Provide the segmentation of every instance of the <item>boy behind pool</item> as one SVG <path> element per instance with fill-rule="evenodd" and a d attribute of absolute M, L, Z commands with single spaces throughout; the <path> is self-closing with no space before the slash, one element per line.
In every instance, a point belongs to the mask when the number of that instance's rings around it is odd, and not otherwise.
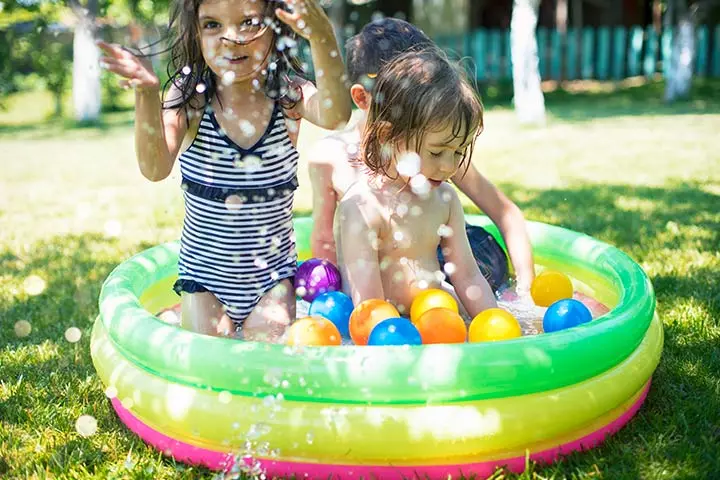
<path fill-rule="evenodd" d="M 355 113 L 357 121 L 344 131 L 336 132 L 318 142 L 310 157 L 309 170 L 313 193 L 313 216 L 314 226 L 311 239 L 312 256 L 337 262 L 336 246 L 333 237 L 333 221 L 338 202 L 355 182 L 367 182 L 368 170 L 360 159 L 360 143 L 372 97 L 374 80 L 382 67 L 404 52 L 421 50 L 435 45 L 420 29 L 400 19 L 386 18 L 369 24 L 346 42 L 346 62 L 352 100 L 360 111 Z M 522 211 L 493 185 L 471 164 L 451 179 L 498 227 L 505 241 L 516 274 L 518 292 L 528 292 L 534 276 L 533 258 Z M 477 265 L 495 292 L 508 280 L 508 262 L 504 251 L 490 234 L 480 227 L 466 225 L 466 230 Z M 441 268 L 445 265 L 442 251 L 438 249 Z"/>

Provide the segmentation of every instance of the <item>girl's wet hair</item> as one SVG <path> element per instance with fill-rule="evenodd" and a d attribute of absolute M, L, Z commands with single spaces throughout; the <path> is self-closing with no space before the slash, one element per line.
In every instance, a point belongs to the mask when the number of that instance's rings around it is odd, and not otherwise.
<path fill-rule="evenodd" d="M 464 71 L 450 62 L 445 53 L 434 46 L 418 51 L 401 54 L 381 69 L 371 92 L 372 98 L 362 142 L 363 161 L 373 173 L 387 176 L 393 162 L 394 150 L 400 146 L 418 152 L 427 132 L 442 130 L 451 124 L 453 137 L 447 139 L 461 138 L 463 145 L 481 133 L 483 128 L 483 107 Z M 461 164 L 467 166 L 472 153 L 472 143 L 464 153 Z"/>
<path fill-rule="evenodd" d="M 201 109 L 204 105 L 196 101 L 199 84 L 204 86 L 204 97 L 206 101 L 217 94 L 217 80 L 203 58 L 201 47 L 199 17 L 199 8 L 204 0 L 174 0 L 170 11 L 169 29 L 172 40 L 169 48 L 170 60 L 167 70 L 169 78 L 164 87 L 164 93 L 168 93 L 170 86 L 175 86 L 180 95 L 165 99 L 164 108 L 184 108 Z M 270 22 L 270 29 L 274 37 L 269 55 L 270 60 L 275 63 L 275 68 L 267 68 L 265 91 L 269 98 L 279 101 L 284 108 L 292 108 L 301 98 L 300 87 L 291 79 L 290 75 L 304 77 L 304 69 L 296 55 L 299 48 L 297 34 L 287 25 L 276 18 L 275 9 L 289 10 L 284 0 L 257 0 L 265 3 L 264 17 Z M 281 38 L 289 40 L 279 49 L 277 40 Z"/>

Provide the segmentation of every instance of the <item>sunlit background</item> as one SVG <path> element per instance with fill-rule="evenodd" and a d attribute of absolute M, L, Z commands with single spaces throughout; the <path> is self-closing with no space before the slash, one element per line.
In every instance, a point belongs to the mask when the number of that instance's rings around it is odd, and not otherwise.
<path fill-rule="evenodd" d="M 720 1 L 686 0 L 397 0 L 323 0 L 341 45 L 371 20 L 394 15 L 415 23 L 470 71 L 486 108 L 485 128 L 474 151 L 473 163 L 521 207 L 527 218 L 584 232 L 620 248 L 644 268 L 654 285 L 665 330 L 665 350 L 647 404 L 632 423 L 605 446 L 546 469 L 531 465 L 522 478 L 716 478 L 720 469 L 717 446 L 720 441 L 720 161 L 717 134 L 720 129 Z M 156 72 L 165 80 L 164 27 L 168 14 L 168 0 L 0 1 L 0 478 L 213 478 L 210 472 L 163 459 L 122 426 L 113 413 L 90 359 L 89 332 L 98 311 L 99 286 L 115 266 L 137 252 L 180 236 L 183 211 L 179 169 L 163 182 L 149 183 L 139 172 L 133 150 L 133 91 L 120 88 L 116 78 L 98 68 L 94 39 L 105 39 L 159 53 L 153 57 Z M 300 131 L 300 186 L 294 202 L 297 215 L 309 214 L 311 198 L 306 166 L 311 145 L 328 133 L 304 122 Z M 467 212 L 478 212 L 466 197 Z M 312 78 L 311 58 L 304 52 Z"/>

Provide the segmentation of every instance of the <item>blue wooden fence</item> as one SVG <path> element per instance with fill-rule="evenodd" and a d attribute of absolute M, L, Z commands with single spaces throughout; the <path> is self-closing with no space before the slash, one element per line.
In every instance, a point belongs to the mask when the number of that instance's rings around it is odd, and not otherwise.
<path fill-rule="evenodd" d="M 563 37 L 557 29 L 538 28 L 537 35 L 540 74 L 543 80 L 575 80 L 579 79 L 620 80 L 630 77 L 644 76 L 648 77 L 665 73 L 668 68 L 674 30 L 665 28 L 659 35 L 653 27 L 632 26 L 628 27 L 609 27 L 569 29 Z M 465 35 L 435 37 L 435 41 L 455 58 L 465 57 L 473 61 L 469 66 L 479 80 L 510 80 L 512 76 L 509 30 L 489 29 L 480 29 Z M 694 62 L 695 75 L 703 77 L 720 77 L 720 26 L 701 25 L 696 30 L 696 52 Z M 313 72 L 309 47 L 305 44 L 301 52 L 312 76 Z"/>
<path fill-rule="evenodd" d="M 673 29 L 665 29 L 659 35 L 653 27 L 634 26 L 630 27 L 609 27 L 569 29 L 564 37 L 556 29 L 538 28 L 537 35 L 540 74 L 544 80 L 577 79 L 618 80 L 642 75 L 648 77 L 666 72 L 669 64 L 673 34 Z M 436 42 L 455 57 L 470 57 L 479 80 L 503 80 L 512 78 L 512 68 L 510 58 L 510 31 L 492 30 L 477 30 L 468 35 L 437 37 Z M 696 52 L 694 62 L 695 75 L 720 77 L 720 26 L 701 25 L 696 29 Z"/>

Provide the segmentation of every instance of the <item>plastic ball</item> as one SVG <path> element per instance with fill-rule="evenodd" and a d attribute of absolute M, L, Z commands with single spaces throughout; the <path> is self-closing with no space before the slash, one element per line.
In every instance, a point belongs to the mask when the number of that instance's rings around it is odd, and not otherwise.
<path fill-rule="evenodd" d="M 422 339 L 418 330 L 409 319 L 397 317 L 384 320 L 376 325 L 372 330 L 369 336 L 368 345 L 422 345 Z"/>
<path fill-rule="evenodd" d="M 289 327 L 287 334 L 287 344 L 294 346 L 336 346 L 341 345 L 341 336 L 339 331 L 335 325 L 329 320 L 319 316 L 307 316 L 298 320 Z"/>
<path fill-rule="evenodd" d="M 456 312 L 447 308 L 434 308 L 423 313 L 415 324 L 422 338 L 423 344 L 437 344 L 464 343 L 467 338 L 467 328 L 461 316 Z"/>
<path fill-rule="evenodd" d="M 547 307 L 559 300 L 572 298 L 573 294 L 573 286 L 569 277 L 562 272 L 550 270 L 546 270 L 538 275 L 532 283 L 530 293 L 536 305 L 544 307 Z"/>
<path fill-rule="evenodd" d="M 469 328 L 469 342 L 481 342 L 506 340 L 523 336 L 521 328 L 517 319 L 510 313 L 505 310 L 498 308 L 490 308 L 478 314 L 472 321 Z"/>
<path fill-rule="evenodd" d="M 592 315 L 589 309 L 580 301 L 573 299 L 564 299 L 556 302 L 549 306 L 544 315 L 543 320 L 543 326 L 544 332 L 548 333 L 562 330 L 574 327 L 592 320 Z"/>
<path fill-rule="evenodd" d="M 338 329 L 344 338 L 349 338 L 349 323 L 350 317 L 353 311 L 353 303 L 349 296 L 341 292 L 333 291 L 318 295 L 313 301 L 309 309 L 309 315 L 314 315 L 321 316 L 331 321 Z"/>
<path fill-rule="evenodd" d="M 351 315 L 349 321 L 349 329 L 350 337 L 356 345 L 367 345 L 370 333 L 377 324 L 389 318 L 401 317 L 399 313 L 395 307 L 387 301 L 376 299 L 368 299 L 356 306 Z"/>
<path fill-rule="evenodd" d="M 331 291 L 337 291 L 341 290 L 341 276 L 337 267 L 327 260 L 313 258 L 304 262 L 299 266 L 295 277 L 294 286 L 299 296 L 307 302 L 311 302 L 320 294 Z"/>
<path fill-rule="evenodd" d="M 410 319 L 415 324 L 421 316 L 427 311 L 434 308 L 444 308 L 449 309 L 457 313 L 459 312 L 457 303 L 453 296 L 444 290 L 436 289 L 426 289 L 417 295 L 413 300 L 410 311 Z"/>

